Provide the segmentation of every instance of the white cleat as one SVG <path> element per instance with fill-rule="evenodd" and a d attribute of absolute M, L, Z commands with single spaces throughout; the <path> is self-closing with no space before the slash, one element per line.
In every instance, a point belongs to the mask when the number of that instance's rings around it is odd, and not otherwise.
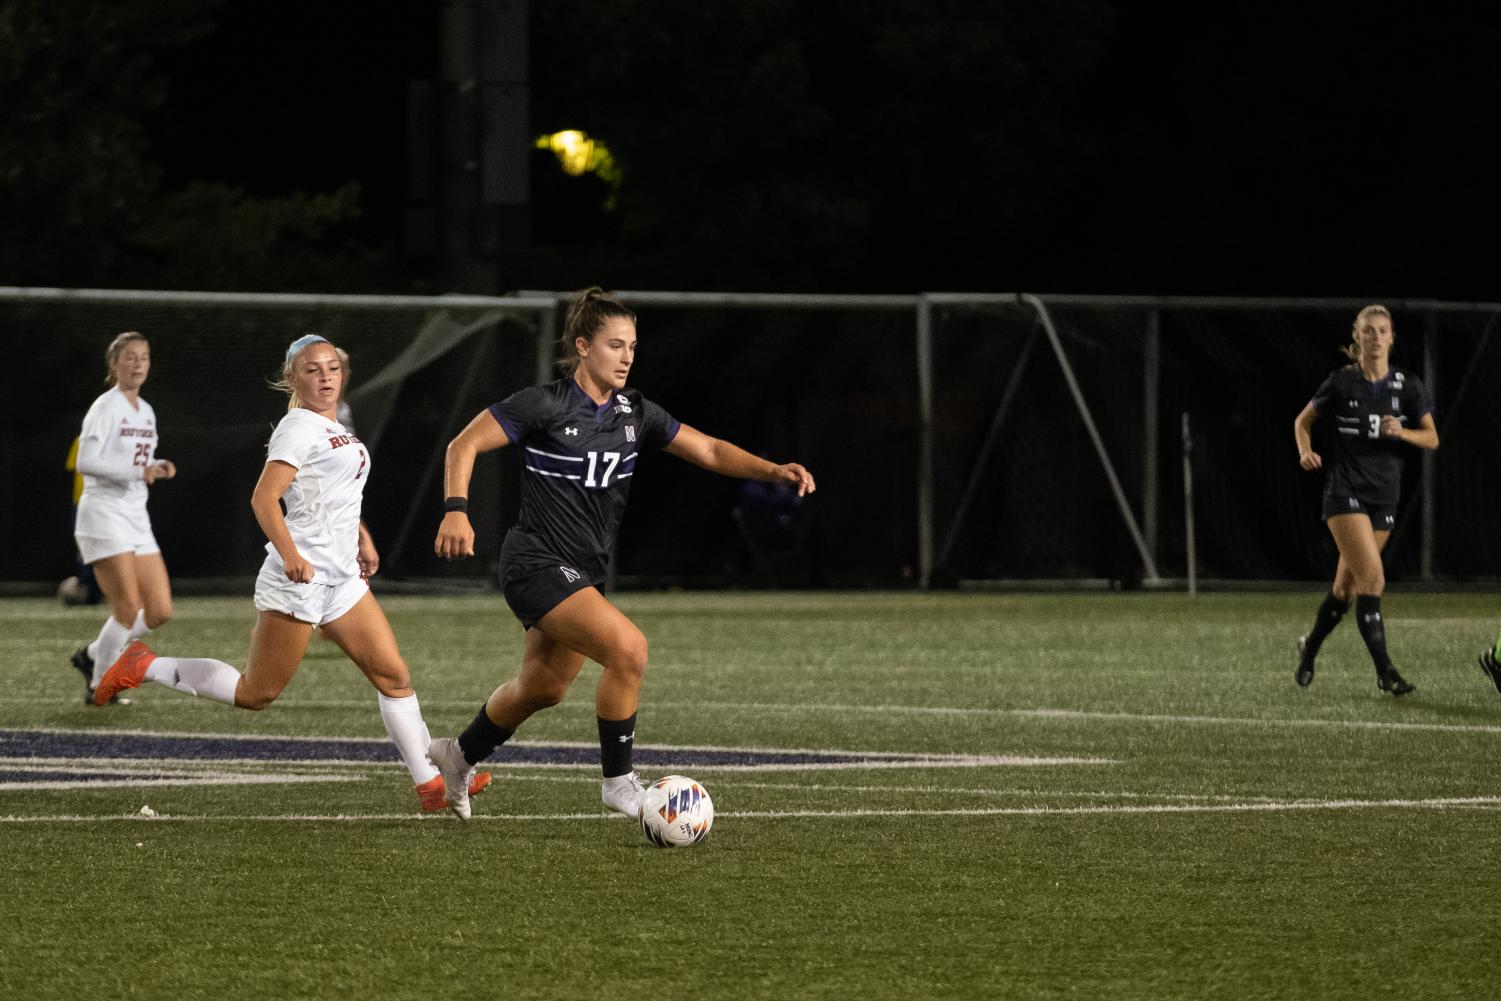
<path fill-rule="evenodd" d="M 444 780 L 446 801 L 452 813 L 466 821 L 471 815 L 469 792 L 470 784 L 476 766 L 466 760 L 457 740 L 453 738 L 439 738 L 431 741 L 427 753 L 428 760 L 438 769 Z"/>
<path fill-rule="evenodd" d="M 604 805 L 614 811 L 632 818 L 639 818 L 641 800 L 645 790 L 637 773 L 633 771 L 624 775 L 602 779 L 601 798 Z"/>

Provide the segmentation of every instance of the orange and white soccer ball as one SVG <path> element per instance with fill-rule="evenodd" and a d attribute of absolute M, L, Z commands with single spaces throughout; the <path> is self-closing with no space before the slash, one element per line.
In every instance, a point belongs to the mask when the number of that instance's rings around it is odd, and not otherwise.
<path fill-rule="evenodd" d="M 646 788 L 641 800 L 640 821 L 643 832 L 649 842 L 660 847 L 688 847 L 705 839 L 710 831 L 714 818 L 714 807 L 708 791 L 699 783 L 688 777 L 672 775 L 661 778 Z"/>

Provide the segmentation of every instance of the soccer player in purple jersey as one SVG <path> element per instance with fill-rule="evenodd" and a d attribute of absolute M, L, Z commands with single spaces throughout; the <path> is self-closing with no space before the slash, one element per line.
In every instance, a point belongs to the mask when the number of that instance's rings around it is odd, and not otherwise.
<path fill-rule="evenodd" d="M 1323 416 L 1334 423 L 1334 460 L 1326 469 L 1322 514 L 1340 554 L 1331 590 L 1319 608 L 1313 628 L 1298 641 L 1299 661 L 1294 678 L 1300 687 L 1311 685 L 1318 648 L 1354 602 L 1357 625 L 1375 666 L 1378 688 L 1397 697 L 1416 690 L 1395 668 L 1387 652 L 1380 600 L 1385 581 L 1381 553 L 1394 526 L 1403 463 L 1402 444 L 1434 450 L 1439 444 L 1430 394 L 1415 375 L 1388 364 L 1394 337 L 1390 313 L 1383 305 L 1368 305 L 1357 314 L 1352 331 L 1353 343 L 1344 349 L 1353 363 L 1332 372 L 1294 421 L 1294 432 L 1302 470 L 1324 469 L 1322 457 L 1312 449 L 1312 425 Z"/>
<path fill-rule="evenodd" d="M 474 531 L 465 511 L 475 456 L 511 444 L 519 445 L 525 469 L 519 519 L 503 541 L 501 565 L 504 597 L 525 630 L 520 673 L 496 689 L 460 737 L 434 739 L 428 753 L 443 774 L 450 809 L 461 818 L 469 817 L 468 775 L 535 712 L 560 703 L 588 658 L 604 667 L 595 693 L 602 769 L 602 802 L 613 810 L 635 817 L 643 787 L 631 763 L 639 692 L 648 657 L 644 634 L 600 592 L 640 452 L 660 449 L 718 474 L 788 484 L 801 496 L 815 491 L 814 477 L 798 463 L 775 464 L 685 425 L 626 385 L 637 347 L 636 315 L 598 287 L 581 290 L 569 305 L 560 344 L 563 379 L 521 390 L 476 416 L 448 446 L 445 467 L 445 514 L 434 545 L 438 557 L 455 560 L 474 554 Z"/>

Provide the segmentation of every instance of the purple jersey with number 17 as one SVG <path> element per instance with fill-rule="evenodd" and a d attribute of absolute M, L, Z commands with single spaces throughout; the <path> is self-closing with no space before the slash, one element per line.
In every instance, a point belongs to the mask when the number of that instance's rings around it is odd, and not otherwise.
<path fill-rule="evenodd" d="M 522 390 L 488 408 L 522 456 L 524 470 L 521 504 L 517 524 L 508 534 L 502 552 L 502 569 L 507 580 L 558 562 L 574 566 L 596 583 L 603 579 L 627 501 L 638 458 L 643 452 L 664 448 L 674 440 L 681 426 L 671 415 L 630 388 L 614 391 L 604 404 L 596 404 L 571 377 Z"/>

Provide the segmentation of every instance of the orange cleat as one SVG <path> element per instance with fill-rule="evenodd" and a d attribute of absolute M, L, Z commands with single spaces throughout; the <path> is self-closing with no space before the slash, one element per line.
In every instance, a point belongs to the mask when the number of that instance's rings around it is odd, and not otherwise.
<path fill-rule="evenodd" d="M 443 776 L 440 774 L 427 782 L 414 787 L 420 803 L 421 809 L 425 812 L 439 812 L 449 808 L 446 798 L 446 789 Z M 492 773 L 475 771 L 469 782 L 468 792 L 470 796 L 477 795 L 492 782 Z"/>
<path fill-rule="evenodd" d="M 130 643 L 101 679 L 92 695 L 95 706 L 105 706 L 122 690 L 139 688 L 145 677 L 148 667 L 158 656 L 143 643 L 138 640 Z"/>

